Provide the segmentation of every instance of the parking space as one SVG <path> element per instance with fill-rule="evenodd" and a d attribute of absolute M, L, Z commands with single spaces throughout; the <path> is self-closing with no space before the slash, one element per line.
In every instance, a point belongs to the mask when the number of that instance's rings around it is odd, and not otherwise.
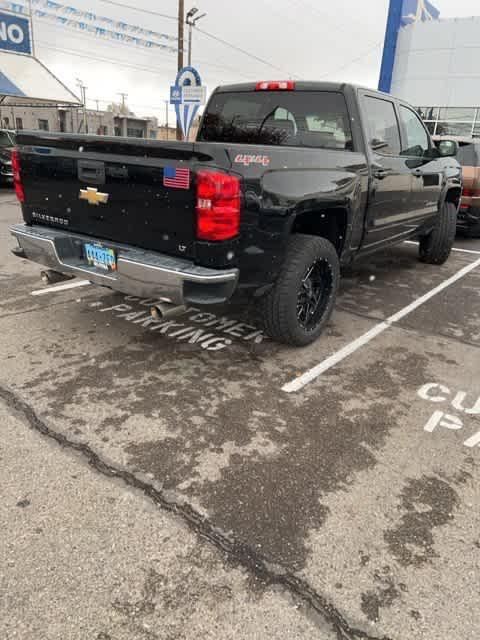
<path fill-rule="evenodd" d="M 440 268 L 418 263 L 415 244 L 406 244 L 345 270 L 337 308 L 324 336 L 308 349 L 292 349 L 274 343 L 265 336 L 254 305 L 238 303 L 213 309 L 190 309 L 172 320 L 156 321 L 149 315 L 152 301 L 117 294 L 87 285 L 32 296 L 41 287 L 39 268 L 11 256 L 8 226 L 18 218 L 18 209 L 5 192 L 0 201 L 0 332 L 1 386 L 28 404 L 53 432 L 85 444 L 113 467 L 130 473 L 167 498 L 200 515 L 231 542 L 224 555 L 252 571 L 266 560 L 270 576 L 326 618 L 344 637 L 408 639 L 468 638 L 480 623 L 476 609 L 480 555 L 479 481 L 480 477 L 480 240 L 460 241 L 448 263 Z"/>

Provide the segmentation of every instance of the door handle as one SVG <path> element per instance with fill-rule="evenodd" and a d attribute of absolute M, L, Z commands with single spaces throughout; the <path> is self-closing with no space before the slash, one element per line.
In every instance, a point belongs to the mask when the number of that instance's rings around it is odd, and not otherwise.
<path fill-rule="evenodd" d="M 77 164 L 78 174 L 78 179 L 83 182 L 100 185 L 105 184 L 105 166 L 104 162 L 94 161 L 87 161 L 79 160 Z"/>
<path fill-rule="evenodd" d="M 391 174 L 391 170 L 383 168 L 379 168 L 379 169 L 374 170 L 373 174 L 375 178 L 382 180 L 386 177 Z"/>
<path fill-rule="evenodd" d="M 421 169 L 416 169 L 412 171 L 412 173 L 415 177 L 422 178 L 424 174 L 423 173 Z"/>

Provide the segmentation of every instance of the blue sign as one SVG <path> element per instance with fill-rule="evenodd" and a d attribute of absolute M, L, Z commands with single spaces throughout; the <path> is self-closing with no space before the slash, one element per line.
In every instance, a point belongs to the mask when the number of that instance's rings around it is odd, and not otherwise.
<path fill-rule="evenodd" d="M 390 0 L 382 61 L 379 84 L 379 90 L 387 92 L 391 91 L 392 77 L 395 59 L 398 35 L 400 28 L 416 22 L 423 21 L 437 20 L 440 14 L 439 10 L 434 7 L 429 0 Z"/>
<path fill-rule="evenodd" d="M 182 88 L 177 86 L 171 86 L 170 89 L 170 104 L 176 105 L 182 103 Z"/>
<path fill-rule="evenodd" d="M 19 53 L 28 54 L 32 54 L 32 49 L 30 31 L 30 22 L 28 18 L 23 17 L 2 11 L 0 11 L 0 50 L 4 50 Z"/>
<path fill-rule="evenodd" d="M 204 91 L 198 71 L 192 67 L 187 66 L 181 69 L 178 73 L 176 77 L 175 85 L 171 87 L 170 99 L 170 103 L 175 105 L 176 114 L 185 138 L 188 138 L 188 134 L 194 119 L 202 102 L 201 95 Z"/>

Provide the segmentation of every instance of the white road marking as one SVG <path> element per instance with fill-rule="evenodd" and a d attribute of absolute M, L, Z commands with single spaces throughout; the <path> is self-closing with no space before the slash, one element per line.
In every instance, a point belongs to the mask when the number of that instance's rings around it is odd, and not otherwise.
<path fill-rule="evenodd" d="M 452 247 L 452 251 L 465 253 L 475 255 L 480 255 L 480 250 L 476 251 L 477 250 L 470 250 L 459 248 L 454 247 L 453 249 Z M 415 241 L 405 241 L 406 244 L 418 245 L 419 243 Z"/>
<path fill-rule="evenodd" d="M 31 295 L 35 296 L 46 295 L 44 294 L 54 293 L 66 290 L 85 286 L 91 284 L 89 280 L 77 280 L 66 283 L 56 285 L 37 290 L 31 292 Z"/>
<path fill-rule="evenodd" d="M 459 280 L 478 267 L 480 267 L 480 258 L 474 262 L 464 267 L 454 275 L 433 289 L 373 328 L 326 359 L 301 375 L 297 378 L 285 384 L 281 389 L 288 393 L 296 392 L 345 359 L 370 342 L 379 335 L 401 320 L 444 290 Z"/>

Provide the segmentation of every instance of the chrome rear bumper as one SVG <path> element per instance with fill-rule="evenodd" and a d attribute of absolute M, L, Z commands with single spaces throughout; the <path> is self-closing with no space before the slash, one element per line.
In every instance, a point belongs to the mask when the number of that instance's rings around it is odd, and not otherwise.
<path fill-rule="evenodd" d="M 13 252 L 56 271 L 90 280 L 94 284 L 107 287 L 120 292 L 141 297 L 153 297 L 177 304 L 215 304 L 224 302 L 231 297 L 236 288 L 238 277 L 238 269 L 217 270 L 195 265 L 191 261 L 108 241 L 39 225 L 16 224 L 9 229 L 17 240 L 22 252 Z M 117 271 L 104 271 L 100 268 L 89 266 L 83 256 L 84 243 L 99 243 L 115 250 L 117 255 Z"/>

